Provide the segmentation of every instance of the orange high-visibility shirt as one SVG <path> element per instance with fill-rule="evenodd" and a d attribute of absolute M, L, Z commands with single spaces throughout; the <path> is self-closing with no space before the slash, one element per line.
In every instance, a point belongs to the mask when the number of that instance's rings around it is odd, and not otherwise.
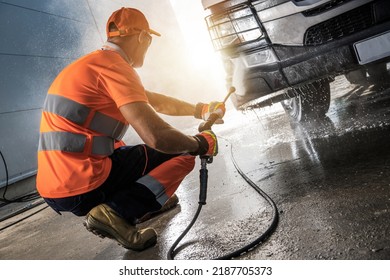
<path fill-rule="evenodd" d="M 132 102 L 148 102 L 144 88 L 136 72 L 119 53 L 111 50 L 98 50 L 81 58 L 68 66 L 60 73 L 49 88 L 42 114 L 40 129 L 40 139 L 38 155 L 37 189 L 42 197 L 51 198 L 59 198 L 82 194 L 97 188 L 107 179 L 111 168 L 111 160 L 109 156 L 115 148 L 125 145 L 120 139 L 128 124 L 120 112 L 119 107 Z"/>

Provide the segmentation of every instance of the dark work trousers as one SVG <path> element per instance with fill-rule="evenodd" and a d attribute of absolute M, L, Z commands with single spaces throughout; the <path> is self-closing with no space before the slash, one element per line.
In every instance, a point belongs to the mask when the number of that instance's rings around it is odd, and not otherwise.
<path fill-rule="evenodd" d="M 98 188 L 87 193 L 79 195 L 63 198 L 45 198 L 46 203 L 58 213 L 63 212 L 71 212 L 78 216 L 84 216 L 94 207 L 100 204 L 104 203 L 108 205 L 131 224 L 135 224 L 136 220 L 149 212 L 156 211 L 161 208 L 161 202 L 156 201 L 156 196 L 148 187 L 136 181 L 157 167 L 177 157 L 183 156 L 161 153 L 145 145 L 137 145 L 135 146 L 126 146 L 116 149 L 110 157 L 112 161 L 112 167 L 109 175 L 105 182 Z M 189 166 L 185 172 L 187 175 L 192 169 L 194 164 L 190 163 Z M 193 157 L 186 156 L 187 160 L 194 161 Z"/>

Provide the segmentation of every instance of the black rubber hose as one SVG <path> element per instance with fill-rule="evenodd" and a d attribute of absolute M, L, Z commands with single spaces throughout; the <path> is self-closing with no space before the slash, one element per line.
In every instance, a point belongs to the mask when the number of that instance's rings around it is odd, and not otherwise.
<path fill-rule="evenodd" d="M 9 180 L 8 167 L 7 163 L 2 152 L 0 150 L 0 156 L 3 162 L 5 170 L 6 180 L 2 196 L 0 199 L 1 205 L 0 203 L 0 208 L 11 203 L 18 202 L 27 202 L 32 201 L 38 198 L 40 198 L 39 194 L 36 192 L 20 197 L 19 198 L 10 200 L 5 197 L 9 184 Z"/>
<path fill-rule="evenodd" d="M 231 155 L 232 161 L 235 167 L 238 172 L 246 182 L 262 196 L 271 206 L 273 210 L 273 218 L 271 223 L 267 230 L 252 242 L 245 246 L 231 253 L 219 257 L 215 260 L 226 260 L 234 258 L 248 252 L 252 249 L 264 242 L 276 229 L 278 224 L 279 219 L 279 215 L 277 207 L 274 201 L 257 185 L 240 169 L 234 157 L 233 150 L 233 146 L 227 139 L 221 138 L 230 143 L 231 147 Z M 175 254 L 175 249 L 179 242 L 181 241 L 191 228 L 197 219 L 199 215 L 203 205 L 199 204 L 197 211 L 194 216 L 191 222 L 184 231 L 175 242 L 172 246 L 168 252 L 168 259 L 173 261 Z"/>
<path fill-rule="evenodd" d="M 231 153 L 232 161 L 235 167 L 238 172 L 246 182 L 260 194 L 271 206 L 273 210 L 273 217 L 272 221 L 270 225 L 265 232 L 252 242 L 249 244 L 229 254 L 217 258 L 217 260 L 225 260 L 234 258 L 239 256 L 249 251 L 265 241 L 276 229 L 278 224 L 279 218 L 279 213 L 276 205 L 274 201 L 257 185 L 240 169 L 234 157 L 233 152 L 233 145 L 228 141 L 231 145 Z"/>
<path fill-rule="evenodd" d="M 168 260 L 174 260 L 174 256 L 176 255 L 175 250 L 178 244 L 184 237 L 192 227 L 196 221 L 201 211 L 203 205 L 201 204 L 199 204 L 198 208 L 191 222 L 183 232 L 173 244 L 168 252 L 167 256 Z"/>

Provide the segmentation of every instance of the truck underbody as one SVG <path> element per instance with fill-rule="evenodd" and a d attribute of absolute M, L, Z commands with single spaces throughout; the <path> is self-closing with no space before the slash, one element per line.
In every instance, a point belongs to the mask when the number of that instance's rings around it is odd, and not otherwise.
<path fill-rule="evenodd" d="M 225 66 L 227 87 L 234 86 L 238 90 L 232 99 L 236 108 L 240 110 L 267 106 L 281 101 L 287 113 L 298 121 L 325 116 L 330 104 L 330 94 L 329 82 L 339 75 L 345 75 L 351 83 L 367 84 L 365 83 L 385 84 L 388 79 L 387 63 L 390 55 L 390 3 L 385 0 L 329 0 L 299 0 L 236 1 L 202 1 L 210 14 L 206 19 L 215 49 L 219 51 Z"/>

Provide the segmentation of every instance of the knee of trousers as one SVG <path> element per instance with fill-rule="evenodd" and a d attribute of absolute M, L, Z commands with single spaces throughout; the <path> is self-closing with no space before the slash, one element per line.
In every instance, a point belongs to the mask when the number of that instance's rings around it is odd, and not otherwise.
<path fill-rule="evenodd" d="M 158 166 L 146 175 L 140 178 L 137 182 L 143 184 L 155 194 L 157 200 L 162 204 L 176 191 L 180 184 L 187 175 L 193 170 L 195 163 L 195 157 L 190 155 L 182 155 L 171 159 L 165 162 Z"/>

